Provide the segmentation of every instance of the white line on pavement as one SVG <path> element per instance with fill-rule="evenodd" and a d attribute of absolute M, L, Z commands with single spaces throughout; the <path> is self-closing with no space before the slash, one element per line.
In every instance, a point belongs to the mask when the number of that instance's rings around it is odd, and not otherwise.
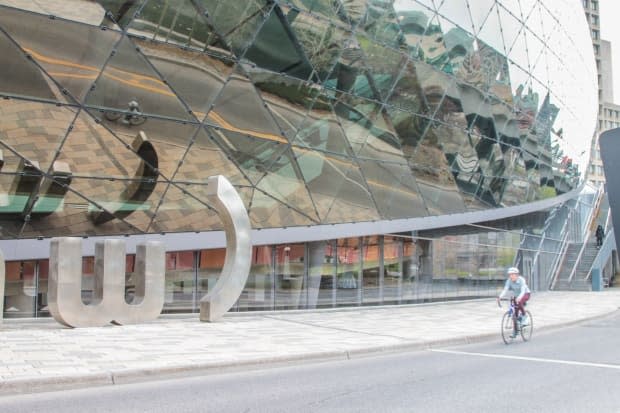
<path fill-rule="evenodd" d="M 559 360 L 542 358 L 530 357 L 515 356 L 496 354 L 469 352 L 434 349 L 430 349 L 429 351 L 433 352 L 463 355 L 467 355 L 492 358 L 508 359 L 529 361 L 547 363 L 571 365 L 602 368 L 615 369 L 620 369 L 620 365 L 584 362 L 565 360 Z"/>

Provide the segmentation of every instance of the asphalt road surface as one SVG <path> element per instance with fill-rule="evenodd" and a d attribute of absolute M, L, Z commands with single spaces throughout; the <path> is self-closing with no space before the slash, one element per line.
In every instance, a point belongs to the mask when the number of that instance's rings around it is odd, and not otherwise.
<path fill-rule="evenodd" d="M 546 332 L 535 332 L 532 341 L 504 345 L 499 336 L 492 341 L 470 345 L 356 358 L 346 361 L 310 363 L 168 380 L 76 390 L 0 397 L 0 412 L 264 412 L 495 412 L 499 411 L 542 412 L 620 412 L 620 393 L 617 389 L 620 373 L 620 313 L 609 317 L 568 328 Z"/>

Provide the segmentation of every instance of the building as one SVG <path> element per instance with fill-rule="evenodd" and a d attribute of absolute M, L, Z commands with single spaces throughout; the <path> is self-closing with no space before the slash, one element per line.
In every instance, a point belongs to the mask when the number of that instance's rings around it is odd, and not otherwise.
<path fill-rule="evenodd" d="M 597 115 L 596 72 L 588 29 L 579 3 L 544 1 L 449 1 L 437 6 L 432 0 L 323 2 L 287 1 L 224 1 L 82 0 L 37 2 L 0 0 L 0 114 L 1 178 L 0 209 L 0 246 L 6 258 L 5 316 L 46 316 L 49 239 L 58 235 L 84 238 L 84 301 L 88 301 L 92 285 L 94 241 L 118 236 L 127 240 L 127 295 L 131 294 L 134 243 L 147 239 L 163 240 L 168 250 L 166 311 L 195 311 L 198 300 L 215 285 L 225 254 L 220 220 L 207 200 L 206 177 L 224 174 L 242 196 L 252 223 L 254 250 L 250 278 L 235 310 L 371 305 L 494 295 L 507 265 L 519 265 L 539 289 L 549 283 L 543 277 L 560 251 L 563 233 L 551 223 L 564 216 L 558 208 L 578 197 Z"/>
<path fill-rule="evenodd" d="M 597 129 L 592 142 L 590 164 L 587 173 L 587 180 L 596 186 L 604 186 L 605 179 L 598 140 L 601 133 L 612 128 L 617 127 L 618 121 L 616 115 L 618 111 L 618 106 L 614 104 L 613 87 L 613 77 L 611 47 L 611 42 L 601 39 L 600 34 L 600 7 L 598 0 L 583 0 L 583 6 L 590 30 L 595 57 L 597 70 L 598 86 L 598 120 Z"/>

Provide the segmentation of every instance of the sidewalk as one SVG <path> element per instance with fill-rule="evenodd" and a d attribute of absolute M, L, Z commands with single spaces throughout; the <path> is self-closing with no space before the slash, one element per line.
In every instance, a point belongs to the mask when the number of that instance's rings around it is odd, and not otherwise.
<path fill-rule="evenodd" d="M 8 319 L 0 327 L 0 394 L 20 393 L 123 383 L 208 373 L 295 361 L 338 359 L 342 360 L 364 354 L 403 350 L 420 350 L 426 348 L 488 340 L 502 341 L 499 335 L 500 320 L 505 307 L 499 310 L 493 299 L 417 305 L 260 313 L 229 313 L 218 323 L 201 323 L 197 315 L 165 316 L 148 324 L 74 329 L 65 328 L 51 319 L 27 320 Z M 612 314 L 620 306 L 620 289 L 610 289 L 603 292 L 546 292 L 533 294 L 528 307 L 534 318 L 534 339 L 542 331 Z"/>

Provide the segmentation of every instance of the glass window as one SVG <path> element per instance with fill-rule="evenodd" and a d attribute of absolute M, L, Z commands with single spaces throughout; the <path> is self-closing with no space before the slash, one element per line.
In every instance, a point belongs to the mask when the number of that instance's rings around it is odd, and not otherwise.
<path fill-rule="evenodd" d="M 4 317 L 8 318 L 19 317 L 35 317 L 36 303 L 35 261 L 18 261 L 16 262 L 7 262 L 5 268 L 5 290 Z"/>
<path fill-rule="evenodd" d="M 377 236 L 363 238 L 363 249 L 362 262 L 363 268 L 362 273 L 363 295 L 363 304 L 380 304 L 383 300 L 384 267 L 382 261 L 382 238 Z"/>
<path fill-rule="evenodd" d="M 199 252 L 198 275 L 197 295 L 199 300 L 201 299 L 213 289 L 219 278 L 225 262 L 226 252 L 226 248 L 222 248 L 218 249 L 202 250 Z"/>
<path fill-rule="evenodd" d="M 244 289 L 235 308 L 239 311 L 266 310 L 274 309 L 274 284 L 273 253 L 272 246 L 253 247 L 252 262 L 249 275 Z"/>
<path fill-rule="evenodd" d="M 360 253 L 360 238 L 346 238 L 344 239 L 339 239 L 337 245 L 337 255 L 338 259 L 337 266 L 337 305 L 357 305 L 361 303 L 360 274 L 361 266 Z"/>
<path fill-rule="evenodd" d="M 308 259 L 308 276 L 307 299 L 307 307 L 311 308 L 330 307 L 335 305 L 336 297 L 336 264 L 335 253 L 336 249 L 334 241 L 320 242 L 311 242 L 307 244 L 308 251 L 307 255 Z"/>
<path fill-rule="evenodd" d="M 193 251 L 185 251 L 181 252 L 172 252 L 166 253 L 165 295 L 165 299 L 164 312 L 193 312 L 197 307 L 196 286 L 196 272 L 194 268 L 194 262 L 195 260 Z"/>
<path fill-rule="evenodd" d="M 48 307 L 47 296 L 48 290 L 49 268 L 49 260 L 38 260 L 38 278 L 37 301 L 37 317 L 46 316 L 50 315 Z"/>
<path fill-rule="evenodd" d="M 403 279 L 402 240 L 396 237 L 386 236 L 383 243 L 383 262 L 384 270 L 383 293 L 383 299 L 384 303 L 398 303 L 401 299 Z"/>
<path fill-rule="evenodd" d="M 276 308 L 292 309 L 305 308 L 306 286 L 304 282 L 305 266 L 305 251 L 304 244 L 284 244 L 275 247 L 275 267 L 276 271 L 275 278 L 275 304 Z"/>

